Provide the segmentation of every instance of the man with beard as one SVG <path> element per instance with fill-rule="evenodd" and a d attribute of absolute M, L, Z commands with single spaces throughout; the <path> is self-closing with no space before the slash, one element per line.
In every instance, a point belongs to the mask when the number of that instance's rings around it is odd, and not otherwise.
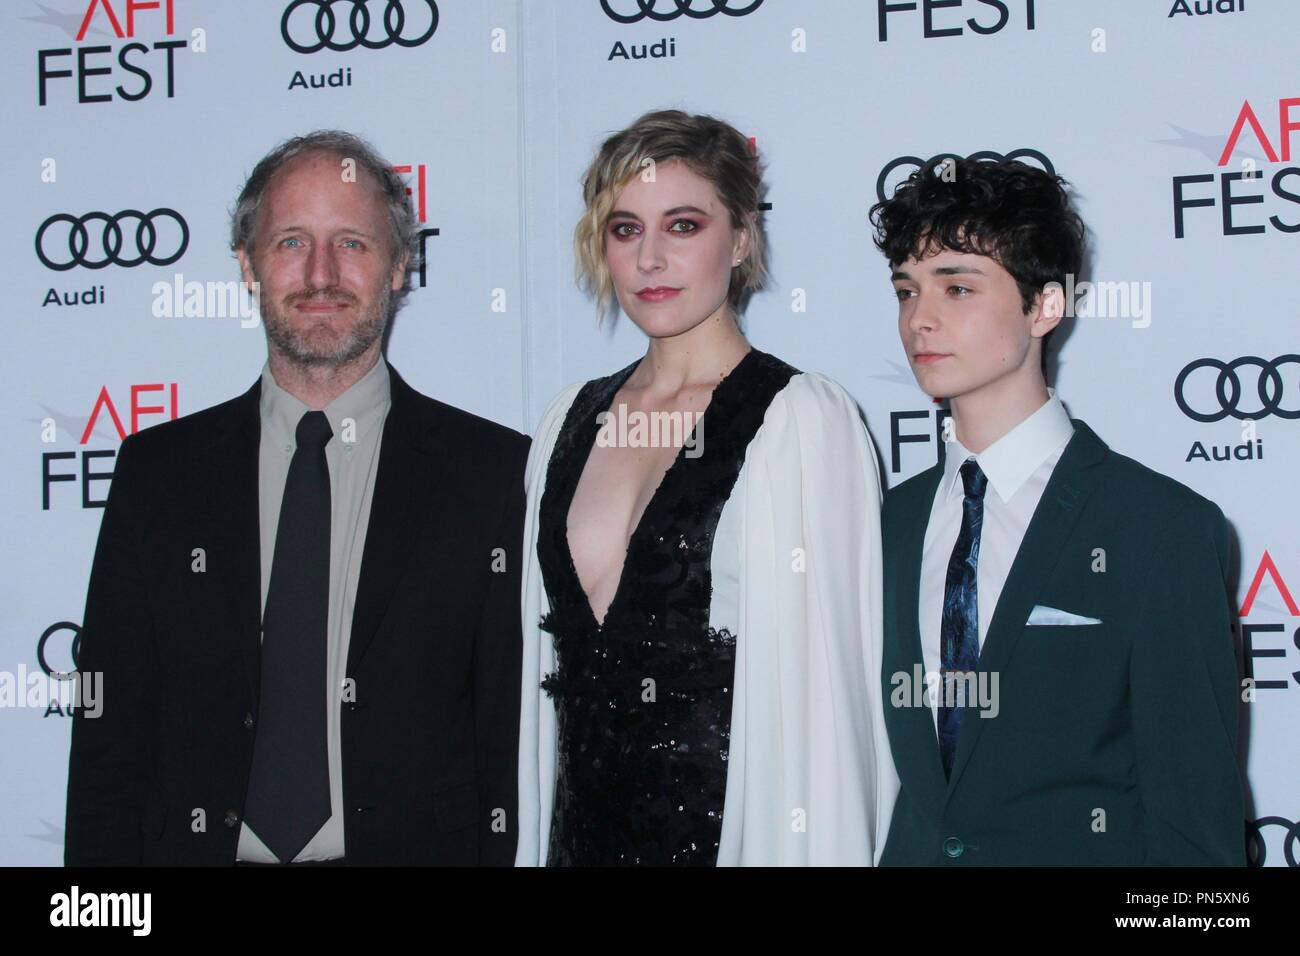
<path fill-rule="evenodd" d="M 514 855 L 520 650 L 519 581 L 526 437 L 415 392 L 382 357 L 383 335 L 405 292 L 418 234 L 405 184 L 370 146 L 348 133 L 322 131 L 287 141 L 256 164 L 232 213 L 232 244 L 246 282 L 258 284 L 269 353 L 259 381 L 240 398 L 130 436 L 122 443 L 93 565 L 81 640 L 79 669 L 104 675 L 105 705 L 98 719 L 74 718 L 67 806 L 67 864 L 510 864 Z"/>

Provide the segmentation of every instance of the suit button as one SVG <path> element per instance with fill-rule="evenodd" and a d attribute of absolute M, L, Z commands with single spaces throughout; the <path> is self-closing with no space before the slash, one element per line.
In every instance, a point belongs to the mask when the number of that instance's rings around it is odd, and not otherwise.
<path fill-rule="evenodd" d="M 251 712 L 245 715 L 243 719 L 243 726 L 247 729 L 252 729 L 254 726 L 254 718 Z"/>
<path fill-rule="evenodd" d="M 233 810 L 227 810 L 224 816 L 223 823 L 229 828 L 235 827 L 239 821 L 239 816 L 237 812 Z"/>
<path fill-rule="evenodd" d="M 943 844 L 943 852 L 950 858 L 955 859 L 959 857 L 964 853 L 965 847 L 963 841 L 956 837 L 948 837 Z"/>

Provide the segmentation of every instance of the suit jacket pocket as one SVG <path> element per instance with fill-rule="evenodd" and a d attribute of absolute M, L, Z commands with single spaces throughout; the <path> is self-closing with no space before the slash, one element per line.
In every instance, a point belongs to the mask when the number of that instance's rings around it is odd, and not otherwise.
<path fill-rule="evenodd" d="M 437 831 L 448 832 L 472 827 L 477 824 L 478 808 L 477 786 L 473 783 L 451 786 L 433 793 L 434 824 Z"/>

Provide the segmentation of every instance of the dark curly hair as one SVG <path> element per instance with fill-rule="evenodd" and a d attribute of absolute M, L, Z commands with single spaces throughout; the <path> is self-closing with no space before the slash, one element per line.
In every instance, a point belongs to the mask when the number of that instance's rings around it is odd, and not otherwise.
<path fill-rule="evenodd" d="M 1065 283 L 1066 275 L 1078 275 L 1082 265 L 1086 227 L 1073 207 L 1063 178 L 1016 160 L 994 161 L 974 158 L 936 157 L 914 172 L 897 188 L 892 197 L 870 207 L 870 220 L 875 229 L 874 242 L 894 268 L 914 255 L 918 260 L 943 248 L 959 252 L 986 255 L 998 261 L 1016 281 L 1026 314 L 1032 309 L 1035 298 L 1049 282 Z"/>

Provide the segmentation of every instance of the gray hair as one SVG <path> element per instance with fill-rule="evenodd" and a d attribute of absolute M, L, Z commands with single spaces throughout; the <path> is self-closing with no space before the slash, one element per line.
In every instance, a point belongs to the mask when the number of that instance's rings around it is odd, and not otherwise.
<path fill-rule="evenodd" d="M 405 255 L 407 260 L 406 275 L 402 290 L 394 293 L 394 308 L 409 290 L 411 272 L 419 266 L 419 230 L 411 200 L 404 181 L 372 146 L 360 137 L 341 130 L 318 130 L 285 141 L 261 159 L 251 172 L 241 190 L 231 215 L 231 250 L 252 253 L 259 209 L 271 179 L 288 161 L 299 155 L 324 152 L 355 160 L 357 165 L 371 175 L 379 186 L 387 207 L 394 263 Z"/>

